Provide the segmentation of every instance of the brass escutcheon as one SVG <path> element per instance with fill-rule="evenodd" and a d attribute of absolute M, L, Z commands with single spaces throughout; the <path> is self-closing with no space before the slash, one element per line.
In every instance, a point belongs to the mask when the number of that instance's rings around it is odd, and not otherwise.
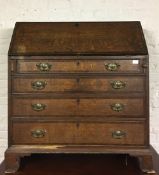
<path fill-rule="evenodd" d="M 47 84 L 45 81 L 34 81 L 36 82 L 32 82 L 31 85 L 33 89 L 40 90 L 44 89 Z"/>
<path fill-rule="evenodd" d="M 120 66 L 118 63 L 107 63 L 109 64 L 105 64 L 105 68 L 109 71 L 117 71 Z"/>
<path fill-rule="evenodd" d="M 124 110 L 124 105 L 119 103 L 114 103 L 116 104 L 112 104 L 111 107 L 112 110 L 115 111 L 119 112 Z"/>
<path fill-rule="evenodd" d="M 36 104 L 31 104 L 32 109 L 35 111 L 41 111 L 45 109 L 46 107 L 46 105 L 44 104 L 38 103 Z"/>
<path fill-rule="evenodd" d="M 126 82 L 120 81 L 121 80 L 117 80 L 112 82 L 111 83 L 112 88 L 117 89 L 121 89 L 126 87 Z"/>
<path fill-rule="evenodd" d="M 41 71 L 46 72 L 46 71 L 50 71 L 50 70 L 52 66 L 51 64 L 47 63 L 38 63 L 40 64 L 36 64 L 37 68 Z"/>
<path fill-rule="evenodd" d="M 115 139 L 121 139 L 125 137 L 126 135 L 126 133 L 125 132 L 120 130 L 117 130 L 112 132 L 112 137 Z"/>
<path fill-rule="evenodd" d="M 37 138 L 41 138 L 45 136 L 46 132 L 46 130 L 41 129 L 37 129 L 32 131 L 31 132 L 32 137 Z"/>

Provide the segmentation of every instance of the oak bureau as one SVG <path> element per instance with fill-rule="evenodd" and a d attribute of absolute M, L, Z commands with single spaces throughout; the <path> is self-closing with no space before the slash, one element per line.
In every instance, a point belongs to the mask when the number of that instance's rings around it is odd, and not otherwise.
<path fill-rule="evenodd" d="M 12 173 L 18 170 L 21 157 L 30 155 L 33 153 L 63 153 L 116 154 L 127 154 L 138 157 L 142 171 L 152 174 L 155 174 L 149 140 L 149 102 L 148 53 L 142 29 L 140 22 L 18 22 L 15 26 L 8 54 L 9 62 L 9 87 L 8 102 L 9 106 L 8 115 L 9 133 L 8 138 L 9 144 L 5 154 L 6 173 Z"/>

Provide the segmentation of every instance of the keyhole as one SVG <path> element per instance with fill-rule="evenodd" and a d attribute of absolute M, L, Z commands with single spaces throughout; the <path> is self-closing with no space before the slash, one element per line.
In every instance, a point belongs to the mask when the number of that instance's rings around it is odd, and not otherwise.
<path fill-rule="evenodd" d="M 79 23 L 75 23 L 75 26 L 78 27 L 79 27 Z"/>
<path fill-rule="evenodd" d="M 80 82 L 80 78 L 78 78 L 76 80 L 78 84 Z"/>
<path fill-rule="evenodd" d="M 76 65 L 77 64 L 78 67 L 80 65 L 80 61 L 77 61 Z"/>
<path fill-rule="evenodd" d="M 81 123 L 76 123 L 76 127 L 79 128 L 80 124 Z"/>
<path fill-rule="evenodd" d="M 78 97 L 77 102 L 78 105 L 80 103 L 80 99 Z"/>

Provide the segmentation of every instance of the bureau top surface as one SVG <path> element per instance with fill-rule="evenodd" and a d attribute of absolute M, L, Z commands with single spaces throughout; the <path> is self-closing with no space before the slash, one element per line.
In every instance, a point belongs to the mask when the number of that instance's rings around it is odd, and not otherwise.
<path fill-rule="evenodd" d="M 9 50 L 8 55 L 13 56 L 37 56 L 44 55 L 48 56 L 55 55 L 118 55 L 147 55 L 148 53 L 142 29 L 140 22 L 17 22 L 15 26 Z"/>

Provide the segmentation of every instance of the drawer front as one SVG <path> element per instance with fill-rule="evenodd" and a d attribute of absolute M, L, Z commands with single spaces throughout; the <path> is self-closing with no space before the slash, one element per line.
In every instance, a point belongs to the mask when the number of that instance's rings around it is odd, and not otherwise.
<path fill-rule="evenodd" d="M 132 122 L 104 123 L 99 123 L 90 122 L 88 123 L 84 122 L 80 123 L 70 122 L 63 123 L 65 122 L 42 123 L 36 123 L 13 123 L 13 144 L 96 144 L 119 145 L 143 145 L 145 141 L 144 128 L 144 123 L 138 122 Z"/>
<path fill-rule="evenodd" d="M 40 93 L 43 92 L 68 92 L 75 91 L 86 92 L 90 91 L 91 92 L 95 91 L 100 92 L 129 92 L 127 91 L 134 92 L 142 92 L 144 89 L 144 78 L 142 77 L 116 77 L 112 76 L 114 77 L 98 78 L 97 77 L 91 78 L 84 78 L 80 77 L 76 78 L 24 78 L 26 77 L 18 78 L 13 78 L 12 83 L 13 81 L 13 92 L 22 92 L 20 93 L 27 92 L 25 93 L 34 92 Z"/>
<path fill-rule="evenodd" d="M 41 73 L 60 72 L 65 72 L 69 73 L 78 72 L 97 72 L 101 73 L 114 72 L 130 72 L 139 73 L 143 72 L 142 63 L 142 61 L 140 60 L 135 60 L 137 62 L 133 62 L 134 60 L 76 60 L 60 60 L 62 61 L 44 60 L 32 61 L 31 59 L 30 61 L 24 60 L 18 60 L 18 62 L 17 71 L 20 73 Z"/>
<path fill-rule="evenodd" d="M 127 117 L 128 115 L 133 116 L 139 115 L 143 115 L 144 113 L 143 105 L 144 101 L 141 97 L 141 99 L 34 99 L 26 98 L 28 99 L 13 98 L 12 105 L 13 103 L 12 114 L 15 115 L 22 115 L 22 116 L 26 115 L 31 116 L 41 116 L 45 115 L 55 116 L 59 116 L 63 115 L 68 116 L 99 116 L 120 116 L 124 115 Z"/>

